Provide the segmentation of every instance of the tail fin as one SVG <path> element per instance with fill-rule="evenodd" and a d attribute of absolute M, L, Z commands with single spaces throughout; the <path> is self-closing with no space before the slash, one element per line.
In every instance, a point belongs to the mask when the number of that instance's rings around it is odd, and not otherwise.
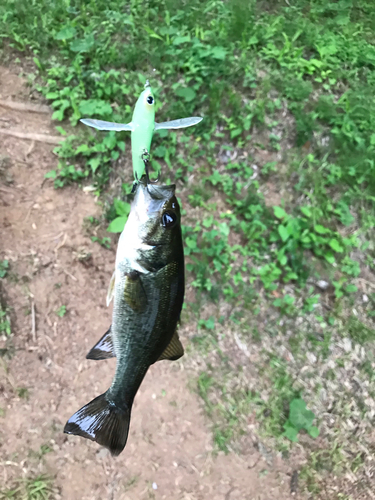
<path fill-rule="evenodd" d="M 124 448 L 127 440 L 130 421 L 130 408 L 120 408 L 112 402 L 106 400 L 106 393 L 97 397 L 79 410 L 69 419 L 64 428 L 64 433 L 82 436 L 93 441 L 109 449 L 113 456 L 118 456 Z"/>

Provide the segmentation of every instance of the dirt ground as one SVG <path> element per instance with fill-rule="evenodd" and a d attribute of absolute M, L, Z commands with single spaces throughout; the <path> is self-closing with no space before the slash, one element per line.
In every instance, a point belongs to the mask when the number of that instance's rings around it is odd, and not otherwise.
<path fill-rule="evenodd" d="M 271 467 L 255 447 L 245 455 L 214 454 L 211 431 L 198 398 L 187 386 L 197 375 L 185 356 L 178 362 L 160 362 L 151 367 L 137 395 L 133 409 L 128 443 L 123 453 L 116 460 L 95 443 L 62 433 L 65 422 L 76 410 L 108 388 L 115 370 L 115 360 L 97 362 L 86 360 L 85 355 L 108 327 L 111 320 L 111 309 L 105 306 L 106 291 L 113 269 L 116 254 L 92 242 L 83 229 L 83 217 L 99 215 L 101 210 L 92 195 L 75 186 L 56 191 L 51 180 L 44 180 L 44 174 L 56 166 L 57 160 L 50 145 L 0 134 L 0 260 L 9 258 L 10 270 L 3 284 L 3 298 L 11 311 L 14 355 L 0 357 L 0 407 L 3 411 L 0 421 L 0 492 L 9 489 L 17 479 L 45 474 L 52 478 L 54 488 L 50 498 L 73 500 L 115 499 L 122 500 L 156 499 L 209 500 L 290 499 L 290 479 L 293 471 L 275 458 Z M 0 128 L 57 135 L 48 114 L 23 112 L 0 107 Z M 29 90 L 15 69 L 2 67 L 0 71 L 0 99 L 30 103 Z M 188 327 L 181 331 L 181 340 L 185 346 L 189 344 Z M 62 305 L 66 306 L 66 314 L 60 318 L 55 311 Z M 91 252 L 92 258 L 81 262 L 79 256 Z M 11 345 L 4 337 L 0 342 L 0 348 Z M 35 310 L 35 332 L 31 326 Z"/>

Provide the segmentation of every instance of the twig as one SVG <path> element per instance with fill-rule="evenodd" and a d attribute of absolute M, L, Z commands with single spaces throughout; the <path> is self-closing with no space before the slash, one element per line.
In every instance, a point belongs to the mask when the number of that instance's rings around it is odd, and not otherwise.
<path fill-rule="evenodd" d="M 54 136 L 43 134 L 27 133 L 19 131 L 0 128 L 0 134 L 2 134 L 24 139 L 36 141 L 57 145 L 64 140 L 62 137 Z"/>
<path fill-rule="evenodd" d="M 35 141 L 32 141 L 30 146 L 25 154 L 24 159 L 25 157 L 25 161 L 26 161 L 28 156 L 30 155 L 33 150 L 35 146 Z"/>
<path fill-rule="evenodd" d="M 26 216 L 24 222 L 27 222 L 32 210 L 34 204 L 34 200 L 32 203 L 33 204 L 31 204 Z"/>
<path fill-rule="evenodd" d="M 62 271 L 70 277 L 75 281 L 78 281 L 77 278 L 70 273 L 64 269 L 62 267 Z"/>
<path fill-rule="evenodd" d="M 51 111 L 49 107 L 50 106 L 37 104 L 35 105 L 18 102 L 7 100 L 0 100 L 0 106 L 15 110 L 39 113 L 50 113 Z"/>
<path fill-rule="evenodd" d="M 64 246 L 67 238 L 67 234 L 65 232 L 62 242 L 58 243 L 54 250 L 54 251 L 56 255 L 56 259 L 57 257 L 57 253 L 60 248 Z"/>
<path fill-rule="evenodd" d="M 32 337 L 34 344 L 36 341 L 36 325 L 35 310 L 35 306 L 34 301 L 31 301 L 31 314 L 32 332 Z"/>
<path fill-rule="evenodd" d="M 0 191 L 1 191 L 8 194 L 13 194 L 14 192 L 10 189 L 0 186 Z"/>

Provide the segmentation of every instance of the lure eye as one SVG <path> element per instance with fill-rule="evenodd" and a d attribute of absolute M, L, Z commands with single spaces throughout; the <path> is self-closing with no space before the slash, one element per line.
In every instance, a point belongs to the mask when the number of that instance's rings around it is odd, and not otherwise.
<path fill-rule="evenodd" d="M 146 102 L 150 105 L 152 105 L 154 102 L 154 98 L 150 95 L 149 95 L 146 100 Z"/>
<path fill-rule="evenodd" d="M 172 228 L 175 224 L 177 220 L 177 217 L 175 213 L 170 211 L 166 211 L 162 216 L 161 221 L 162 226 L 169 229 L 170 228 Z"/>

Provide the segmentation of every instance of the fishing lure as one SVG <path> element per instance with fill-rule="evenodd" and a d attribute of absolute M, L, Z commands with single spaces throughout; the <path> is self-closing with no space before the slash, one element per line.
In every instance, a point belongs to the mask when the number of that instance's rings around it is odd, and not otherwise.
<path fill-rule="evenodd" d="M 81 122 L 89 126 L 102 131 L 131 131 L 132 158 L 134 177 L 136 181 L 140 180 L 147 169 L 147 165 L 153 134 L 155 130 L 170 129 L 177 129 L 189 127 L 197 124 L 204 118 L 198 117 L 193 117 L 185 118 L 159 123 L 155 123 L 155 99 L 150 85 L 147 79 L 145 89 L 141 94 L 136 103 L 131 122 L 126 124 L 110 122 L 93 119 L 82 119 Z"/>

